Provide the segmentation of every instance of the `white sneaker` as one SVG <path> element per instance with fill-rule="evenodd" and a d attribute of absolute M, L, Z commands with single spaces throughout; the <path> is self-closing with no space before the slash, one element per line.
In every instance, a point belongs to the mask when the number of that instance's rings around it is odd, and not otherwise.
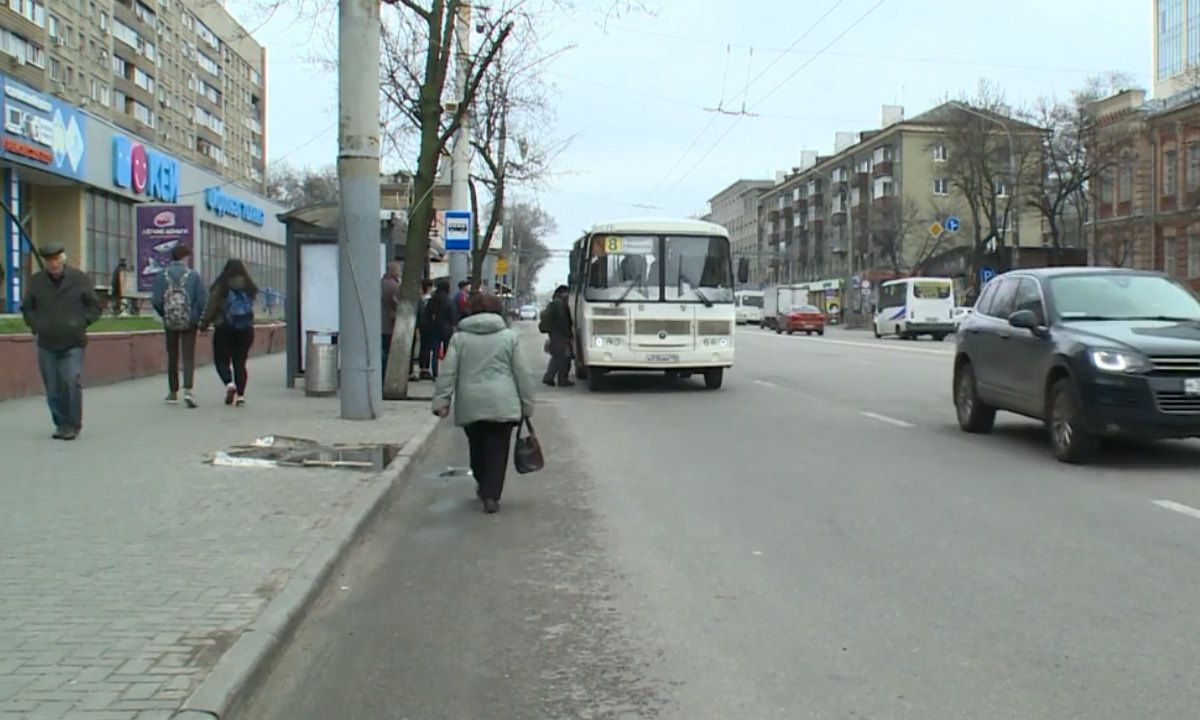
<path fill-rule="evenodd" d="M 226 405 L 231 405 L 233 404 L 237 393 L 235 384 L 230 383 L 226 385 L 225 402 Z"/>
<path fill-rule="evenodd" d="M 183 394 L 183 400 L 185 404 L 188 408 L 193 409 L 197 407 L 197 404 L 194 398 L 193 394 L 191 390 L 185 390 Z"/>
<path fill-rule="evenodd" d="M 237 407 L 242 407 L 246 404 L 246 400 L 244 396 L 239 395 L 234 398 L 234 405 Z"/>
<path fill-rule="evenodd" d="M 178 394 L 173 392 L 167 395 L 165 399 L 165 403 L 169 405 L 179 405 Z"/>

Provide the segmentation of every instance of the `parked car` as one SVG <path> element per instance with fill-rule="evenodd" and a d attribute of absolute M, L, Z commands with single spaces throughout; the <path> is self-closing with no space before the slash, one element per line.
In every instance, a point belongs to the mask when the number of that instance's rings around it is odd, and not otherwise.
<path fill-rule="evenodd" d="M 525 305 L 520 308 L 520 319 L 528 321 L 537 319 L 539 314 L 535 305 Z"/>
<path fill-rule="evenodd" d="M 992 429 L 998 409 L 1044 421 L 1054 455 L 1062 462 L 1083 463 L 1094 457 L 1101 437 L 1118 436 L 1152 439 L 1200 437 L 1200 301 L 1189 289 L 1162 273 L 1114 268 L 1062 267 L 1010 271 L 986 284 L 973 311 L 960 321 L 953 375 L 953 395 L 959 426 L 968 433 L 986 433 Z"/>
<path fill-rule="evenodd" d="M 778 316 L 778 323 L 776 329 L 777 334 L 784 332 L 791 334 L 795 332 L 804 332 L 808 335 L 815 333 L 823 336 L 827 318 L 825 314 L 816 307 L 807 305 L 792 305 L 783 313 Z"/>

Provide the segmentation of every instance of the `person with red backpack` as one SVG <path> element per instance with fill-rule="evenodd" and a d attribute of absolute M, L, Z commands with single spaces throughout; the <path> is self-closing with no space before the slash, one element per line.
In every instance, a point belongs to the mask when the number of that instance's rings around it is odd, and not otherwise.
<path fill-rule="evenodd" d="M 186 260 L 191 254 L 190 248 L 182 243 L 171 249 L 171 261 L 156 277 L 152 292 L 152 305 L 163 321 L 167 350 L 167 369 L 169 392 L 165 402 L 172 405 L 178 404 L 180 387 L 179 368 L 182 358 L 183 380 L 183 400 L 188 408 L 196 408 L 197 404 L 193 394 L 197 330 L 208 300 L 207 291 L 198 273 L 187 264 Z"/>
<path fill-rule="evenodd" d="M 240 407 L 244 406 L 248 377 L 247 362 L 254 339 L 254 304 L 258 294 L 258 289 L 242 261 L 238 259 L 230 259 L 210 289 L 209 300 L 200 325 L 202 332 L 213 324 L 213 358 L 217 373 L 226 387 L 225 404 Z"/>

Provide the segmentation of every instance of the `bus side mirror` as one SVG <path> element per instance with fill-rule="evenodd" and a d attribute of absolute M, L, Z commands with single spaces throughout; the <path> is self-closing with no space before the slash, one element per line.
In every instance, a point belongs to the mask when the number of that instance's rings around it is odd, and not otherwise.
<path fill-rule="evenodd" d="M 740 258 L 738 264 L 737 281 L 741 284 L 747 283 L 749 278 L 749 260 L 746 258 Z"/>

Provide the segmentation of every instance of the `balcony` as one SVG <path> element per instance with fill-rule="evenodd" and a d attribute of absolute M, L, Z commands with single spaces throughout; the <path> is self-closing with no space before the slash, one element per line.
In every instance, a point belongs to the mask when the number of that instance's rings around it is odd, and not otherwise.
<path fill-rule="evenodd" d="M 893 195 L 884 195 L 873 199 L 871 207 L 873 212 L 889 212 L 895 208 L 896 204 L 896 197 Z"/>
<path fill-rule="evenodd" d="M 861 172 L 856 172 L 853 176 L 851 182 L 853 187 L 864 189 L 869 188 L 870 184 L 870 173 L 863 171 Z"/>
<path fill-rule="evenodd" d="M 894 163 L 891 159 L 874 164 L 873 174 L 873 178 L 892 177 L 894 170 Z"/>

